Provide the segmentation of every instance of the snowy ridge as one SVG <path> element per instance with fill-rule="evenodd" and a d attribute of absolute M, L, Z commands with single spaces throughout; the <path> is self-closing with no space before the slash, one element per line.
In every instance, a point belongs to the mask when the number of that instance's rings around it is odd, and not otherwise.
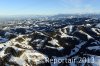
<path fill-rule="evenodd" d="M 32 33 L 31 34 L 17 35 L 18 36 L 8 41 L 0 43 L 0 66 L 68 66 L 99 66 L 100 64 L 100 28 L 97 27 L 90 24 L 89 26 L 85 25 L 69 25 L 65 27 L 58 29 L 52 32 L 39 32 L 35 31 Z M 78 63 L 78 60 L 83 57 L 86 58 L 92 59 L 92 62 L 88 63 L 86 62 L 82 63 Z M 61 63 L 55 63 L 54 60 L 51 62 L 47 62 L 47 59 L 57 59 L 55 60 L 63 59 Z M 65 63 L 66 59 L 72 59 L 70 58 L 74 58 L 76 59 L 75 63 Z M 94 60 L 94 64 L 93 62 Z"/>

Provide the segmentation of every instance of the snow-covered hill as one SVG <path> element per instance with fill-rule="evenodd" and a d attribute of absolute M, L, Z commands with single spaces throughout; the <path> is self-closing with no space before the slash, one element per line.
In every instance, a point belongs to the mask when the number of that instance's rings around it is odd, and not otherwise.
<path fill-rule="evenodd" d="M 9 40 L 9 41 L 2 43 L 0 43 L 0 66 L 100 66 L 100 28 L 95 25 L 88 24 L 86 25 L 69 25 L 65 27 L 54 30 L 56 31 L 50 32 L 40 32 L 34 31 L 33 33 L 29 34 L 20 35 Z M 69 59 L 74 59 L 74 61 L 73 62 Z"/>

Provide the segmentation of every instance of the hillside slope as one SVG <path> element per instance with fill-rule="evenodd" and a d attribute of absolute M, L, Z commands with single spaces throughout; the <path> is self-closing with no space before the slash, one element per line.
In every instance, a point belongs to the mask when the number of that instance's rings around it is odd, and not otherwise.
<path fill-rule="evenodd" d="M 15 38 L 12 39 L 4 43 L 0 43 L 0 66 L 100 66 L 100 28 L 95 25 L 70 25 L 56 30 L 53 32 L 40 32 L 34 31 L 33 33 L 25 35 L 20 35 Z M 76 62 L 70 62 L 69 59 L 73 59 L 74 57 L 75 61 Z M 54 60 L 49 60 L 52 59 Z"/>

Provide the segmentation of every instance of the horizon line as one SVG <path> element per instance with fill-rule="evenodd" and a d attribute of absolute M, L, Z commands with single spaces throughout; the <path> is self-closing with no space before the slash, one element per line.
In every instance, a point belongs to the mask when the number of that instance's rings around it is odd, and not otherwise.
<path fill-rule="evenodd" d="M 8 15 L 0 15 L 0 17 L 3 16 L 48 16 L 61 15 L 80 15 L 89 14 L 93 15 L 94 14 L 100 14 L 100 13 L 61 13 L 57 14 L 17 14 L 13 15 L 15 14 L 11 15 L 10 14 Z"/>

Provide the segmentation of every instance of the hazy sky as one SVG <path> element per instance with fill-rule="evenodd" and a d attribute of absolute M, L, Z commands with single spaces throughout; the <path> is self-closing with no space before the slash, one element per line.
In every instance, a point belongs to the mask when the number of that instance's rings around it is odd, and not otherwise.
<path fill-rule="evenodd" d="M 71 14 L 76 13 L 100 13 L 100 0 L 0 0 L 0 16 L 3 15 L 49 15 L 58 14 L 62 14 L 67 13 L 65 14 L 73 13 Z"/>

